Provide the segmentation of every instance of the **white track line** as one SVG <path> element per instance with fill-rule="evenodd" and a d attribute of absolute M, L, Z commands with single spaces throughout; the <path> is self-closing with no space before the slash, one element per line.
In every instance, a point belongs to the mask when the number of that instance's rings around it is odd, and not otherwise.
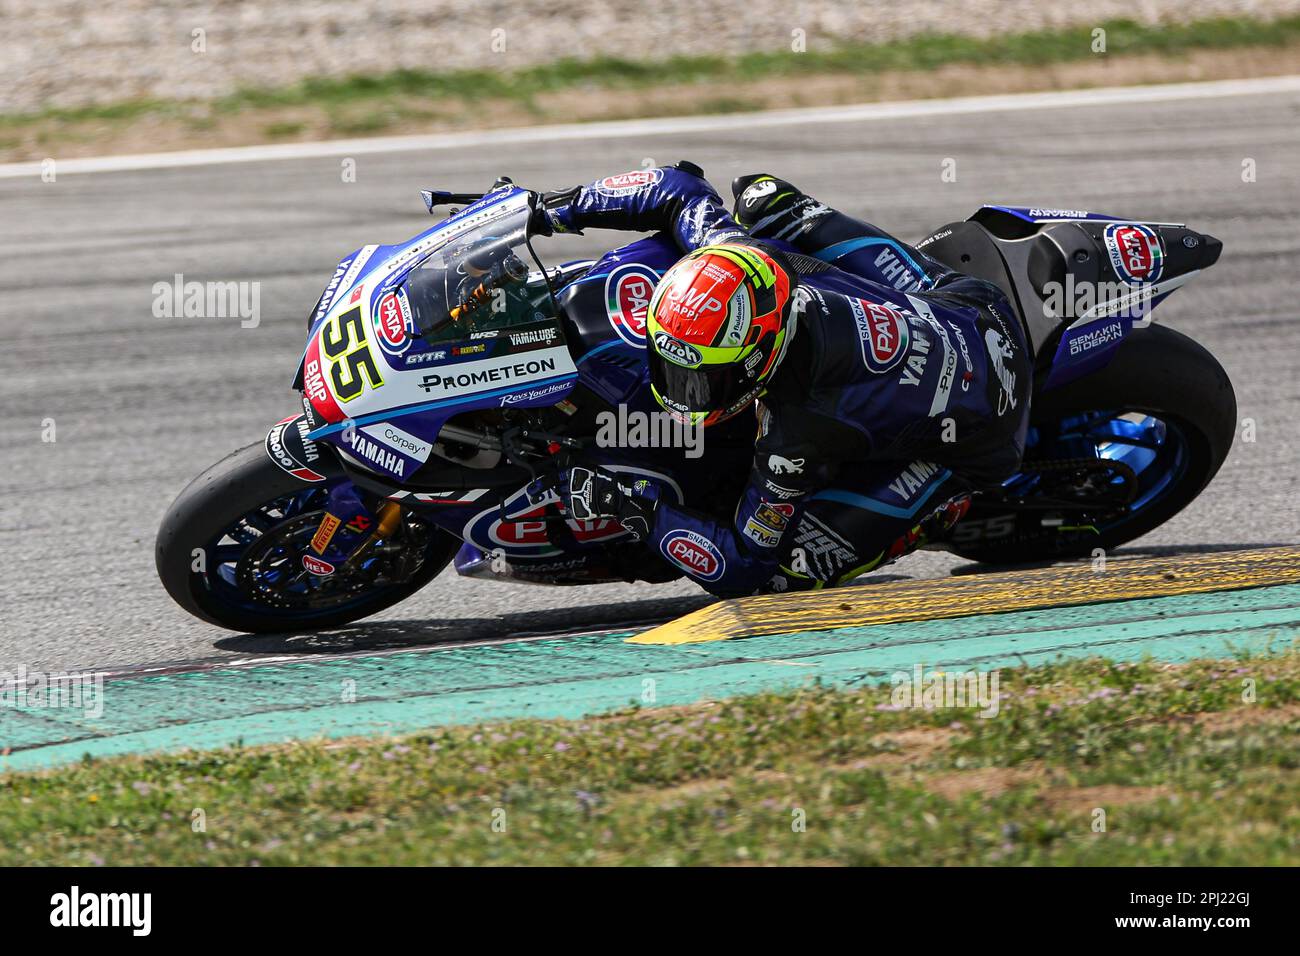
<path fill-rule="evenodd" d="M 483 146 L 740 130 L 777 126 L 868 121 L 1037 109 L 1137 104 L 1211 98 L 1300 92 L 1300 75 L 1265 78 L 891 102 L 707 116 L 693 116 L 496 129 L 490 130 L 256 146 L 58 160 L 57 175 L 147 170 L 219 164 L 334 157 L 427 150 L 444 150 Z M 0 165 L 0 178 L 40 177 L 42 167 L 40 161 Z"/>

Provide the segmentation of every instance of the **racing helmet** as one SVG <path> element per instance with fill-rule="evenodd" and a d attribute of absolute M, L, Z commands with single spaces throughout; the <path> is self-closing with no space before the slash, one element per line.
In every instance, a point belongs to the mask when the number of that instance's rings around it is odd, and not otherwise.
<path fill-rule="evenodd" d="M 762 392 L 783 357 L 792 330 L 788 327 L 792 281 L 790 273 L 763 249 L 731 243 L 699 247 L 667 270 L 655 289 L 647 313 L 647 349 L 652 392 L 658 403 L 680 422 L 708 426 L 726 420 L 748 407 Z"/>

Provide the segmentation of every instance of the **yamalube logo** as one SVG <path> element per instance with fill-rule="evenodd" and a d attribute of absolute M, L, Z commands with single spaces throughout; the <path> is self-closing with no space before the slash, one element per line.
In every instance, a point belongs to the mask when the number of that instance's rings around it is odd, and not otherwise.
<path fill-rule="evenodd" d="M 69 893 L 56 893 L 51 898 L 50 925 L 54 927 L 130 927 L 134 936 L 148 936 L 151 931 L 151 893 L 82 893 L 77 885 L 73 885 Z"/>
<path fill-rule="evenodd" d="M 698 366 L 702 362 L 702 357 L 698 350 L 690 344 L 675 338 L 663 331 L 657 331 L 653 339 L 656 350 L 665 358 L 677 364 L 690 367 Z"/>

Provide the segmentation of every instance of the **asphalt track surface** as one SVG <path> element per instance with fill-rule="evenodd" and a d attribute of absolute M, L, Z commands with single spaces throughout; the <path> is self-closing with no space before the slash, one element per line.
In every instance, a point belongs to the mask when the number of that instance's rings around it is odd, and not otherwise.
<path fill-rule="evenodd" d="M 284 639 L 235 635 L 193 620 L 171 603 L 154 576 L 153 539 L 163 509 L 193 475 L 234 448 L 261 439 L 269 425 L 296 407 L 289 385 L 303 341 L 305 316 L 340 256 L 367 242 L 396 242 L 428 226 L 417 188 L 483 189 L 500 173 L 536 189 L 561 187 L 652 161 L 694 160 L 725 196 L 732 176 L 761 169 L 787 177 L 823 200 L 913 240 L 987 201 L 1091 209 L 1138 218 L 1184 221 L 1225 241 L 1221 263 L 1161 306 L 1158 318 L 1207 345 L 1232 375 L 1242 419 L 1253 419 L 1256 442 L 1238 442 L 1221 474 L 1196 504 L 1128 550 L 1163 554 L 1289 544 L 1299 541 L 1300 405 L 1297 255 L 1300 251 L 1300 92 L 1249 96 L 672 133 L 358 155 L 355 183 L 343 183 L 337 157 L 60 176 L 53 184 L 32 177 L 0 178 L 0 554 L 0 670 L 128 667 L 151 663 L 382 649 L 537 632 L 599 630 L 660 620 L 704 605 L 709 599 L 691 583 L 553 589 L 439 577 L 419 595 L 371 620 L 326 634 Z M 239 319 L 165 319 L 152 315 L 153 286 L 179 272 L 188 280 L 261 282 L 261 324 L 241 329 Z M 885 571 L 882 577 L 926 577 L 973 570 L 969 563 L 941 554 L 920 554 Z M 553 261 L 593 254 L 619 241 L 615 234 L 553 240 L 542 254 Z M 941 181 L 944 159 L 956 160 L 956 182 Z M 1255 182 L 1242 182 L 1243 160 L 1254 160 Z M 46 419 L 54 419 L 56 442 L 41 441 Z"/>

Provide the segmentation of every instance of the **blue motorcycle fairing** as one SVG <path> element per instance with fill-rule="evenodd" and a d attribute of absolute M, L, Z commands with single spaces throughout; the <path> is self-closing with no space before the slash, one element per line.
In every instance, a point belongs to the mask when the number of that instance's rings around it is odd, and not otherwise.
<path fill-rule="evenodd" d="M 302 389 L 303 366 L 310 343 L 331 310 L 347 295 L 356 296 L 356 289 L 380 266 L 389 266 L 394 270 L 382 285 L 372 290 L 368 298 L 369 310 L 373 311 L 380 297 L 402 281 L 434 244 L 429 241 L 447 231 L 462 228 L 468 222 L 483 217 L 484 212 L 526 194 L 525 189 L 507 188 L 493 192 L 404 242 L 389 245 L 377 244 L 366 245 L 341 259 L 308 321 L 307 345 L 298 367 L 292 388 Z"/>
<path fill-rule="evenodd" d="M 497 392 L 472 396 L 470 401 L 429 403 L 432 407 L 406 407 L 324 424 L 309 433 L 309 437 L 333 442 L 380 473 L 406 481 L 423 462 L 388 448 L 402 462 L 401 474 L 364 454 L 374 443 L 374 429 L 398 429 L 431 446 L 449 417 L 476 408 L 556 404 L 580 383 L 615 408 L 622 405 L 627 413 L 665 415 L 649 392 L 644 347 L 644 313 L 654 283 L 682 254 L 672 239 L 663 233 L 628 243 L 601 256 L 557 292 L 565 343 L 576 358 L 576 371 L 556 382 L 504 387 Z M 521 489 L 481 489 L 443 492 L 403 490 L 388 495 L 432 523 L 488 553 L 502 552 L 512 560 L 539 560 L 565 553 L 590 554 L 607 544 L 627 541 L 628 533 L 614 522 L 563 522 L 565 552 L 551 542 L 541 515 L 549 502 L 530 502 Z M 589 448 L 585 459 L 617 472 L 647 476 L 669 489 L 669 500 L 702 500 L 718 489 L 720 472 L 742 474 L 752 455 L 753 422 L 736 421 L 730 443 L 722 431 L 712 434 L 701 458 L 689 458 L 680 447 L 658 450 L 653 469 L 645 467 L 646 454 L 635 449 Z M 403 359 L 441 374 L 476 360 L 504 336 L 439 344 L 434 348 L 407 352 Z M 389 250 L 412 249 L 439 230 L 443 223 L 408 242 L 395 247 L 376 247 L 372 257 L 378 261 Z M 389 279 L 366 298 L 374 304 L 400 283 Z M 344 287 L 339 281 L 330 300 L 343 303 L 359 283 Z M 486 350 L 461 355 L 462 347 Z M 319 330 L 319 320 L 313 322 L 313 334 Z M 559 519 L 552 508 L 551 523 Z"/>
<path fill-rule="evenodd" d="M 1185 223 L 1157 222 L 1150 220 L 1134 220 L 1105 213 L 1083 210 L 1031 207 L 991 204 L 985 204 L 977 214 L 970 218 L 977 219 L 987 211 L 1005 213 L 1029 223 L 1050 223 L 1080 221 L 1087 221 L 1103 223 L 1140 223 L 1151 226 L 1163 225 L 1168 226 L 1183 227 Z"/>
<path fill-rule="evenodd" d="M 487 286 L 488 278 L 505 261 L 525 266 L 527 230 L 532 212 L 531 193 L 510 187 L 499 189 L 409 241 L 393 246 L 374 246 L 339 269 L 317 310 L 302 365 L 318 423 L 309 437 L 334 444 L 361 465 L 404 483 L 429 459 L 445 422 L 463 412 L 510 407 L 549 407 L 565 399 L 579 377 L 566 343 L 564 326 L 553 310 L 548 284 L 536 270 L 510 274 L 510 285 Z M 487 291 L 492 287 L 506 295 L 502 309 Z M 421 268 L 419 289 L 407 281 Z M 416 319 L 421 304 L 427 307 L 423 326 Z"/>

